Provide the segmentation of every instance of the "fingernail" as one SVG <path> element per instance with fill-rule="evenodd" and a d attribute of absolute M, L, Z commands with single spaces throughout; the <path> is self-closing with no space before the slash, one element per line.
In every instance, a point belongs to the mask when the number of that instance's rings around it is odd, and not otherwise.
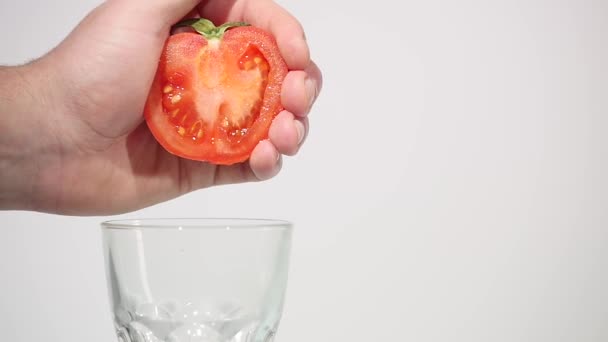
<path fill-rule="evenodd" d="M 304 138 L 305 134 L 305 128 L 302 122 L 298 120 L 294 120 L 294 124 L 297 132 L 298 140 L 298 145 L 301 144 Z"/>
<path fill-rule="evenodd" d="M 308 77 L 305 81 L 305 85 L 306 93 L 309 102 L 307 111 L 309 112 L 311 109 L 315 101 L 317 93 L 315 81 L 309 78 Z"/>

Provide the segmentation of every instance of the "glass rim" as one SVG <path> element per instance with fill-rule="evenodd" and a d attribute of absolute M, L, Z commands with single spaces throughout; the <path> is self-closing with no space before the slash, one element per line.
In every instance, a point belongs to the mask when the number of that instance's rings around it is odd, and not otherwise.
<path fill-rule="evenodd" d="M 275 229 L 282 230 L 289 230 L 293 228 L 293 223 L 286 220 L 277 219 L 249 218 L 210 217 L 208 218 L 153 218 L 123 219 L 109 220 L 101 222 L 102 229 L 115 229 L 124 230 L 147 229 L 172 229 L 176 230 L 191 229 L 223 229 L 228 230 L 232 229 L 261 230 Z"/>

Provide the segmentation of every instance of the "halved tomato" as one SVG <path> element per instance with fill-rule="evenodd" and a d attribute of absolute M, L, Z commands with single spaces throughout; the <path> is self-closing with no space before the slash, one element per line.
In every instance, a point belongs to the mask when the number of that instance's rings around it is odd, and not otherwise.
<path fill-rule="evenodd" d="M 145 108 L 144 114 L 148 127 L 158 142 L 168 151 L 180 157 L 220 164 L 232 164 L 247 160 L 257 143 L 267 137 L 272 120 L 282 109 L 280 97 L 282 83 L 288 71 L 274 38 L 268 33 L 258 28 L 237 23 L 228 23 L 217 27 L 205 18 L 185 21 L 180 26 L 191 26 L 198 32 L 184 32 L 171 35 L 166 42 Z"/>

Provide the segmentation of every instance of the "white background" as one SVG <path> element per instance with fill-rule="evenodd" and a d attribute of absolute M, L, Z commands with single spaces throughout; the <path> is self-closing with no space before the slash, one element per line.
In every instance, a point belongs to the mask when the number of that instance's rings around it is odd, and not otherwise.
<path fill-rule="evenodd" d="M 277 342 L 344 341 L 608 341 L 608 1 L 514 0 L 409 1 L 285 0 L 281 2 L 304 23 L 313 55 L 324 72 L 326 86 L 311 116 L 311 133 L 299 156 L 285 159 L 283 172 L 271 182 L 206 189 L 123 217 L 233 216 L 286 218 L 296 223 L 287 303 Z M 105 286 L 98 223 L 108 217 L 76 218 L 21 212 L 0 212 L 0 335 L 2 341 L 114 342 Z M 0 3 L 0 63 L 13 65 L 41 55 L 59 42 L 98 1 L 4 1 Z"/>

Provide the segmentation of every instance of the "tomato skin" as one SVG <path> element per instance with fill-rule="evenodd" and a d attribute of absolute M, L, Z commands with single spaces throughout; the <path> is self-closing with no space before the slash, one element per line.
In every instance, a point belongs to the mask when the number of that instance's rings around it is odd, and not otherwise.
<path fill-rule="evenodd" d="M 222 165 L 227 165 L 246 161 L 259 141 L 267 138 L 272 121 L 283 109 L 281 102 L 281 87 L 288 70 L 274 38 L 268 33 L 251 25 L 229 29 L 219 40 L 208 40 L 200 34 L 193 32 L 184 32 L 170 36 L 166 41 L 159 64 L 144 110 L 144 117 L 151 132 L 159 143 L 169 152 L 179 157 Z M 250 74 L 238 68 L 252 50 L 261 56 L 262 64 Z M 241 112 L 248 112 L 251 107 L 251 113 L 243 116 Z M 256 82 L 246 83 L 251 79 Z"/>

